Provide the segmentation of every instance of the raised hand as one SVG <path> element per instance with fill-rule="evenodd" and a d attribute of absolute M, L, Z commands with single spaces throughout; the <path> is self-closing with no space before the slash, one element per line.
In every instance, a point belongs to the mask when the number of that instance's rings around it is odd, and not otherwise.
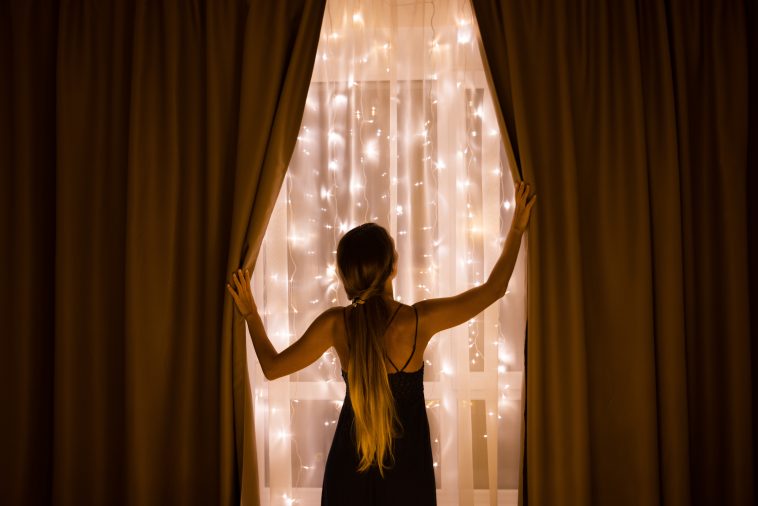
<path fill-rule="evenodd" d="M 256 310 L 255 304 L 252 295 L 250 285 L 250 273 L 248 269 L 243 272 L 240 268 L 238 271 L 232 274 L 232 278 L 235 288 L 229 283 L 227 283 L 227 290 L 233 298 L 238 310 L 245 318 L 254 311 Z"/>
<path fill-rule="evenodd" d="M 515 199 L 516 203 L 513 217 L 511 227 L 519 233 L 525 232 L 529 224 L 531 214 L 531 210 L 538 197 L 531 192 L 530 184 L 522 182 L 515 182 L 516 194 Z"/>

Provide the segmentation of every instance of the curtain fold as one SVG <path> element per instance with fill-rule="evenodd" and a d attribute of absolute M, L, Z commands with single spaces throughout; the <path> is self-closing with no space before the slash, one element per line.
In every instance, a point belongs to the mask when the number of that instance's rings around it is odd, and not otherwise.
<path fill-rule="evenodd" d="M 249 90 L 241 99 L 241 109 L 247 113 L 240 117 L 238 139 L 237 180 L 235 186 L 232 231 L 227 269 L 230 274 L 237 267 L 248 268 L 252 272 L 265 232 L 297 140 L 317 49 L 326 0 L 308 1 L 298 2 L 262 2 L 248 20 L 249 24 L 246 35 L 242 82 L 244 90 Z M 231 343 L 233 356 L 234 424 L 236 431 L 236 449 L 242 477 L 241 498 L 244 505 L 260 504 L 260 495 L 256 453 L 252 395 L 247 366 L 245 321 L 235 312 L 231 298 L 226 297 L 224 309 L 223 343 Z M 288 30 L 277 30 L 272 26 L 287 26 Z"/>
<path fill-rule="evenodd" d="M 181 2 L 177 4 L 139 1 L 2 2 L 1 12 L 0 79 L 0 218 L 2 277 L 0 364 L 2 406 L 0 503 L 7 504 L 211 504 L 258 503 L 252 422 L 243 333 L 232 336 L 232 312 L 223 287 L 233 267 L 252 264 L 296 138 L 318 41 L 324 2 Z"/>
<path fill-rule="evenodd" d="M 742 2 L 562 2 L 548 0 L 525 3 L 473 0 L 492 83 L 499 100 L 502 122 L 525 179 L 535 184 L 540 199 L 530 231 L 527 376 L 523 504 L 752 504 L 755 498 L 754 390 L 748 275 L 757 268 L 749 260 L 748 182 L 748 36 L 746 8 Z"/>

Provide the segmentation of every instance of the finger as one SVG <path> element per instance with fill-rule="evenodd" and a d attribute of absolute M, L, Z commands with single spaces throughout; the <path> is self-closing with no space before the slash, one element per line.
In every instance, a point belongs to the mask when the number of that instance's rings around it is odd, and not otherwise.
<path fill-rule="evenodd" d="M 241 268 L 238 272 L 239 279 L 242 286 L 244 296 L 247 298 L 250 296 L 250 281 L 247 276 L 247 269 L 243 270 Z"/>
<path fill-rule="evenodd" d="M 249 269 L 246 269 L 245 272 L 245 276 L 246 286 L 249 290 L 249 288 L 251 284 L 251 275 Z"/>
<path fill-rule="evenodd" d="M 228 291 L 231 295 L 234 301 L 237 308 L 239 309 L 240 305 L 241 305 L 240 301 L 237 295 L 234 291 L 231 285 L 227 284 L 227 289 Z"/>
<path fill-rule="evenodd" d="M 236 272 L 233 275 L 233 280 L 236 287 L 238 293 L 242 293 L 242 286 L 240 281 Z"/>
<path fill-rule="evenodd" d="M 537 195 L 533 195 L 529 200 L 527 203 L 526 208 L 526 210 L 531 210 L 537 199 Z"/>
<path fill-rule="evenodd" d="M 525 183 L 522 188 L 521 196 L 522 200 L 525 200 L 529 193 L 530 185 L 527 183 Z"/>

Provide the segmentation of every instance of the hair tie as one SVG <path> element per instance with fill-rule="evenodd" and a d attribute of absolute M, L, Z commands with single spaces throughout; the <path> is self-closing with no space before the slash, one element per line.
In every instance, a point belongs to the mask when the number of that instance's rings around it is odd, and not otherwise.
<path fill-rule="evenodd" d="M 360 298 L 360 296 L 357 296 L 352 299 L 352 306 L 353 308 L 360 304 L 361 305 L 365 303 L 365 300 Z"/>

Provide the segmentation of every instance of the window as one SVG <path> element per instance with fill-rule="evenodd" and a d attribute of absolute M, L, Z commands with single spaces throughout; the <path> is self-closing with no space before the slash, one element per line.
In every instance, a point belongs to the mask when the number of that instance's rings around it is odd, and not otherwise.
<path fill-rule="evenodd" d="M 379 3 L 334 2 L 328 1 L 318 54 L 298 141 L 253 274 L 254 293 L 271 339 L 279 351 L 298 338 L 316 316 L 330 306 L 347 304 L 335 271 L 335 249 L 341 235 L 354 226 L 372 220 L 390 230 L 400 255 L 394 295 L 405 303 L 457 293 L 485 280 L 501 250 L 512 214 L 513 187 L 478 49 L 475 23 L 467 2 L 439 7 L 430 2 Z M 431 433 L 439 504 L 517 504 L 525 309 L 525 268 L 523 251 L 505 297 L 468 323 L 435 336 L 425 353 L 425 389 Z M 248 345 L 263 504 L 319 504 L 324 466 L 345 391 L 336 354 L 332 349 L 304 371 L 272 382 L 265 382 L 250 344 Z"/>

